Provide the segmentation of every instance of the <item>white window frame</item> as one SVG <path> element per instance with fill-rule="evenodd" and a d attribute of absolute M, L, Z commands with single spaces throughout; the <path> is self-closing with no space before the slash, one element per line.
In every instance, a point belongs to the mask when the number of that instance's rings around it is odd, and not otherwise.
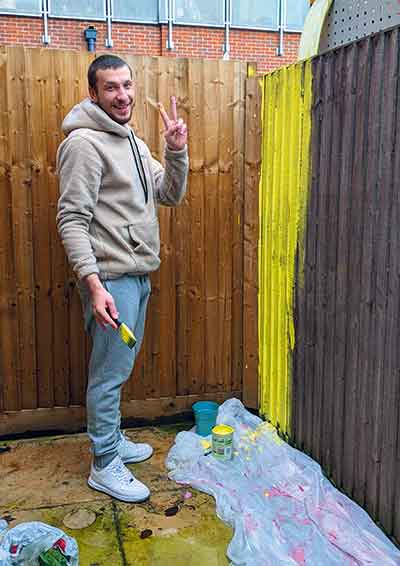
<path fill-rule="evenodd" d="M 245 25 L 233 24 L 233 8 L 232 4 L 233 0 L 229 0 L 230 2 L 231 19 L 230 26 L 233 29 L 242 29 L 258 31 L 271 31 L 275 32 L 279 31 L 280 2 L 286 0 L 277 0 L 277 9 L 276 20 L 277 24 L 276 27 L 259 26 Z"/>
<path fill-rule="evenodd" d="M 216 2 L 220 2 L 223 6 L 223 21 L 220 23 L 193 22 L 189 21 L 179 21 L 175 19 L 175 11 L 176 9 L 175 0 L 173 0 L 173 8 L 174 26 L 180 26 L 201 27 L 214 28 L 223 29 L 225 26 L 225 17 L 226 19 L 225 10 L 225 0 L 213 0 Z M 167 5 L 166 8 L 167 11 Z"/>
<path fill-rule="evenodd" d="M 160 9 L 162 0 L 158 0 L 157 5 L 157 20 L 149 20 L 130 18 L 121 18 L 114 16 L 114 0 L 111 0 L 111 17 L 113 22 L 128 23 L 133 23 L 148 24 L 157 25 L 164 22 L 164 20 L 161 21 L 160 15 L 161 11 Z M 168 20 L 165 20 L 165 24 L 166 22 Z"/>
<path fill-rule="evenodd" d="M 20 11 L 14 10 L 16 11 L 8 11 L 4 9 L 0 8 L 0 15 L 17 16 L 25 16 L 29 17 L 42 18 L 43 14 L 43 9 L 42 0 L 36 0 L 36 4 L 38 5 L 38 12 L 26 12 Z"/>
<path fill-rule="evenodd" d="M 90 20 L 91 22 L 98 21 L 104 22 L 107 19 L 106 0 L 102 0 L 103 4 L 104 16 L 84 16 L 62 15 L 57 15 L 51 12 L 51 6 L 52 0 L 47 0 L 48 14 L 48 18 L 54 19 L 69 20 L 87 21 Z"/>
<path fill-rule="evenodd" d="M 288 9 L 287 4 L 287 0 L 281 0 L 283 4 L 284 15 L 283 17 L 284 27 L 284 31 L 288 33 L 302 33 L 303 27 L 301 28 L 292 28 L 288 27 L 287 22 L 287 13 Z"/>

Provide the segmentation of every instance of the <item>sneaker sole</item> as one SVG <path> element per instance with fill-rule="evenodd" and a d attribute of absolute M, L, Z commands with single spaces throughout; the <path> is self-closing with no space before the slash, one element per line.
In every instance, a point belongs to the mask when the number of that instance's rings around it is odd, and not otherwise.
<path fill-rule="evenodd" d="M 135 498 L 127 496 L 124 496 L 111 490 L 89 478 L 87 482 L 89 486 L 93 489 L 104 493 L 114 498 L 125 502 L 132 503 L 139 503 L 147 500 L 150 496 L 150 494 L 144 497 L 140 498 Z"/>

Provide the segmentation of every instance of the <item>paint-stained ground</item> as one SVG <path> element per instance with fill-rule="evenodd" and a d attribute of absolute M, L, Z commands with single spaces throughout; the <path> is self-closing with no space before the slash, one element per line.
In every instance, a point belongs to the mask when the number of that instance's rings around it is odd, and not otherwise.
<path fill-rule="evenodd" d="M 0 442 L 0 447 L 7 447 L 7 451 L 0 450 L 0 518 L 6 519 L 11 527 L 21 522 L 38 520 L 60 528 L 77 540 L 80 551 L 80 566 L 204 566 L 224 566 L 228 564 L 225 552 L 233 532 L 216 517 L 214 500 L 207 495 L 177 484 L 168 479 L 164 461 L 178 430 L 191 428 L 189 423 L 184 425 L 151 427 L 126 430 L 127 436 L 138 442 L 149 442 L 154 448 L 154 456 L 146 462 L 129 466 L 137 478 L 147 484 L 151 490 L 151 497 L 147 502 L 140 504 L 124 504 L 89 488 L 86 482 L 90 464 L 89 444 L 86 435 L 81 434 L 68 436 Z"/>

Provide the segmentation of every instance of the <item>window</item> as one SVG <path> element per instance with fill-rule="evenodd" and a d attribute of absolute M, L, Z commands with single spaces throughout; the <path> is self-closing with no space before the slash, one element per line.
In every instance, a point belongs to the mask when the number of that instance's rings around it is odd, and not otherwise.
<path fill-rule="evenodd" d="M 14 13 L 32 15 L 41 15 L 42 12 L 41 7 L 41 0 L 0 0 L 0 12 L 5 13 Z"/>
<path fill-rule="evenodd" d="M 119 20 L 141 21 L 148 22 L 158 22 L 158 0 L 147 0 L 146 2 L 140 1 L 132 2 L 128 2 L 125 0 L 113 0 L 112 14 L 114 19 Z"/>
<path fill-rule="evenodd" d="M 308 12 L 310 8 L 309 0 L 286 0 L 286 9 L 285 28 L 290 30 L 299 31 L 303 30 L 304 23 Z"/>
<path fill-rule="evenodd" d="M 280 11 L 282 7 L 284 29 L 291 31 L 302 31 L 309 8 L 309 0 L 229 0 L 162 0 L 111 0 L 112 6 L 112 18 L 118 21 L 167 23 L 168 7 L 170 1 L 174 9 L 173 19 L 176 24 L 190 24 L 206 26 L 223 26 L 225 22 L 225 4 L 230 6 L 226 8 L 231 11 L 231 26 L 238 28 L 248 28 L 278 30 L 280 23 Z M 44 4 L 48 6 L 48 16 L 82 19 L 91 19 L 104 20 L 106 16 L 106 0 L 44 0 Z M 0 13 L 5 13 L 27 15 L 42 15 L 42 0 L 0 0 Z"/>
<path fill-rule="evenodd" d="M 278 27 L 279 0 L 269 0 L 268 2 L 265 0 L 232 0 L 232 25 L 236 27 L 245 27 L 260 28 L 277 29 Z"/>
<path fill-rule="evenodd" d="M 56 17 L 67 17 L 83 19 L 105 19 L 105 0 L 85 0 L 83 3 L 82 0 L 49 0 L 49 15 Z"/>
<path fill-rule="evenodd" d="M 167 20 L 167 16 L 168 12 L 167 5 L 168 0 L 159 0 L 159 22 L 166 22 Z"/>
<path fill-rule="evenodd" d="M 177 23 L 184 23 L 206 25 L 224 25 L 224 0 L 175 0 L 175 8 L 174 21 Z"/>

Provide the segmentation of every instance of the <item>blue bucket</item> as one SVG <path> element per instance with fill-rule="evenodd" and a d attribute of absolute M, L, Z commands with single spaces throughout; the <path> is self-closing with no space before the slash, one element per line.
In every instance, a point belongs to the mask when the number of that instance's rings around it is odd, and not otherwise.
<path fill-rule="evenodd" d="M 217 417 L 218 409 L 219 406 L 218 403 L 209 401 L 197 401 L 192 407 L 194 412 L 196 427 L 196 433 L 204 437 L 210 435 L 213 427 L 215 426 Z"/>

